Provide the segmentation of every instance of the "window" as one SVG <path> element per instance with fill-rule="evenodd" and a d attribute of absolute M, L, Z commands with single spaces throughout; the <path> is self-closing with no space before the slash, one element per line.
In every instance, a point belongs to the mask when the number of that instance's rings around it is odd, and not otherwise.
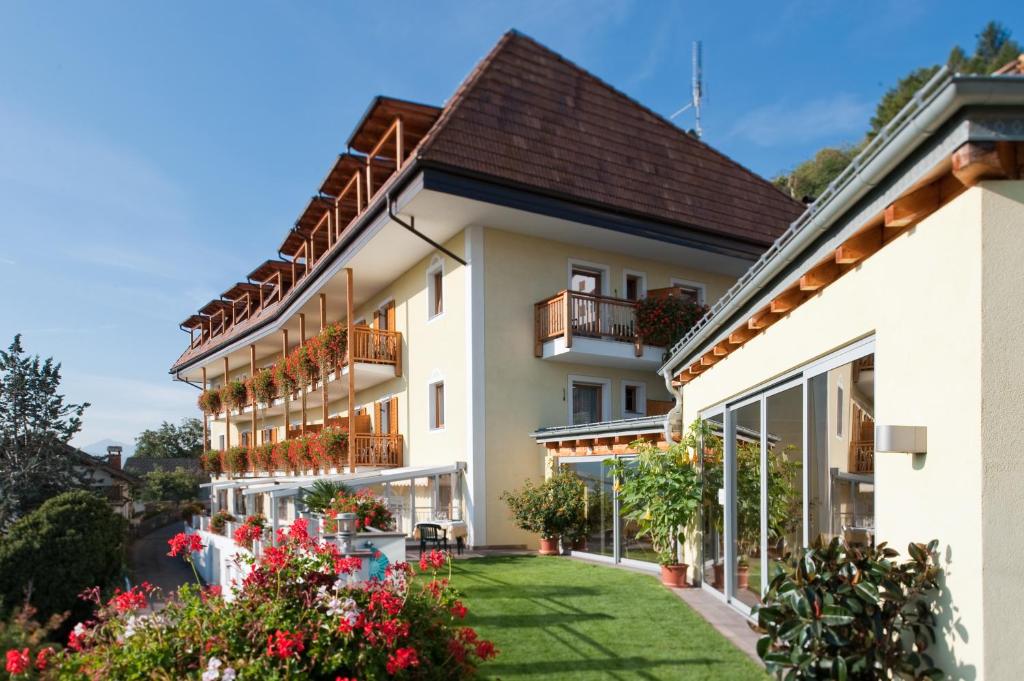
<path fill-rule="evenodd" d="M 241 433 L 240 440 L 241 438 L 240 447 L 249 447 L 249 439 L 250 433 L 247 431 Z"/>
<path fill-rule="evenodd" d="M 444 428 L 445 424 L 445 418 L 444 407 L 445 405 L 444 382 L 441 381 L 430 384 L 429 388 L 430 392 L 430 426 L 432 430 L 440 430 Z"/>
<path fill-rule="evenodd" d="M 573 383 L 572 390 L 572 402 L 573 424 L 582 424 L 598 422 L 602 420 L 602 394 L 603 386 L 599 384 L 581 383 Z"/>
<path fill-rule="evenodd" d="M 439 258 L 435 257 L 427 271 L 428 315 L 428 320 L 440 316 L 444 311 L 444 301 L 443 280 L 444 274 L 443 263 Z"/>
<path fill-rule="evenodd" d="M 622 397 L 623 403 L 623 413 L 624 417 L 632 417 L 646 414 L 646 387 L 644 383 L 624 381 Z"/>
<path fill-rule="evenodd" d="M 623 295 L 625 299 L 636 301 L 646 296 L 646 278 L 643 273 L 626 270 L 624 274 L 624 284 Z"/>
<path fill-rule="evenodd" d="M 603 272 L 599 269 L 581 266 L 577 265 L 573 265 L 570 274 L 570 287 L 572 291 L 597 295 L 601 294 L 603 287 Z"/>
<path fill-rule="evenodd" d="M 220 436 L 219 434 L 219 445 L 218 449 L 223 452 L 226 448 L 226 442 L 225 435 L 221 434 Z"/>
<path fill-rule="evenodd" d="M 836 437 L 843 438 L 844 393 L 842 385 L 837 385 L 836 398 L 836 409 L 835 413 L 836 423 Z"/>
<path fill-rule="evenodd" d="M 705 300 L 705 285 L 695 282 L 672 278 L 671 285 L 676 288 L 686 297 L 699 304 L 704 304 Z"/>

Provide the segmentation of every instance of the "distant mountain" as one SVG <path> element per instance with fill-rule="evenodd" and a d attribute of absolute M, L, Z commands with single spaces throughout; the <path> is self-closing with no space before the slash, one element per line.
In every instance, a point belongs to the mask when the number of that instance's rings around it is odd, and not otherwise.
<path fill-rule="evenodd" d="M 106 456 L 108 446 L 122 446 L 122 461 L 134 454 L 135 446 L 132 444 L 127 444 L 110 439 L 104 439 L 99 441 L 79 448 L 83 451 L 94 456 Z"/>

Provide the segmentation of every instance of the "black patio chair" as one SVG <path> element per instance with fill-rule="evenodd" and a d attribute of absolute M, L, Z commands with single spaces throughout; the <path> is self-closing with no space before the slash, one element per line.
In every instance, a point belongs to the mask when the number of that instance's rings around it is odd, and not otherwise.
<path fill-rule="evenodd" d="M 426 549 L 428 543 L 432 543 L 435 548 L 442 549 L 448 552 L 449 546 L 446 530 L 437 524 L 421 524 L 418 526 L 420 537 L 420 555 L 422 556 Z"/>

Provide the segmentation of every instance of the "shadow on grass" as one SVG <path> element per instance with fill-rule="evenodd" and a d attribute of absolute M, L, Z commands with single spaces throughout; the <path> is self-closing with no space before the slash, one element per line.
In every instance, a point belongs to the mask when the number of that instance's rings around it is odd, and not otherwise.
<path fill-rule="evenodd" d="M 588 621 L 609 620 L 616 620 L 614 616 L 604 613 L 596 613 L 574 612 L 569 613 L 547 612 L 548 613 L 519 615 L 513 614 L 489 615 L 475 615 L 470 619 L 473 625 L 495 626 L 505 628 L 520 628 L 529 627 L 534 628 L 547 627 L 564 624 L 577 624 Z"/>
<path fill-rule="evenodd" d="M 551 675 L 590 671 L 609 672 L 626 671 L 635 673 L 665 667 L 681 667 L 694 665 L 707 666 L 718 661 L 713 659 L 697 658 L 652 660 L 643 657 L 631 656 L 625 657 L 596 658 L 569 660 L 546 660 L 522 663 L 502 663 L 500 659 L 486 664 L 480 671 L 492 676 L 500 676 L 504 674 L 531 675 Z"/>
<path fill-rule="evenodd" d="M 588 596 L 599 596 L 603 593 L 601 589 L 594 587 L 584 587 L 569 585 L 540 585 L 518 584 L 514 585 L 498 580 L 491 580 L 493 584 L 475 584 L 472 588 L 474 597 L 479 598 L 542 598 Z"/>

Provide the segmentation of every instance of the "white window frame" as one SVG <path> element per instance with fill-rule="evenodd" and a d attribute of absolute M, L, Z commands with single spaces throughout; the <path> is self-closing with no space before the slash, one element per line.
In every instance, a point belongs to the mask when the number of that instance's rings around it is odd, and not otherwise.
<path fill-rule="evenodd" d="M 428 421 L 428 432 L 437 433 L 446 431 L 447 423 L 447 416 L 449 397 L 447 390 L 447 386 L 443 375 L 436 371 L 431 376 L 427 383 Z M 441 417 L 442 426 L 436 428 L 437 405 L 435 399 L 436 394 L 435 388 L 439 384 L 443 385 L 444 392 Z"/>
<path fill-rule="evenodd" d="M 577 266 L 586 269 L 596 270 L 601 272 L 601 291 L 598 293 L 603 296 L 609 296 L 611 281 L 611 270 L 608 265 L 575 258 L 569 258 L 567 264 L 566 277 L 566 289 L 572 291 L 572 269 Z"/>
<path fill-rule="evenodd" d="M 444 260 L 440 257 L 435 255 L 432 259 L 426 271 L 427 311 L 427 319 L 428 323 L 445 316 L 448 307 L 444 281 L 445 273 Z M 435 296 L 435 289 L 434 276 L 439 272 L 441 275 L 442 282 L 441 301 L 441 312 L 435 313 L 433 304 Z"/>
<path fill-rule="evenodd" d="M 567 425 L 575 425 L 573 419 L 574 412 L 573 405 L 573 387 L 574 383 L 592 384 L 599 384 L 602 386 L 601 409 L 601 421 L 605 421 L 612 420 L 611 398 L 612 382 L 610 378 L 570 374 L 567 378 L 567 390 L 566 394 L 567 412 Z"/>
<path fill-rule="evenodd" d="M 632 418 L 646 415 L 646 383 L 641 381 L 622 380 L 621 384 L 620 399 L 622 418 Z M 632 387 L 637 388 L 637 403 L 638 411 L 629 413 L 626 409 L 626 395 L 628 387 Z"/>
<path fill-rule="evenodd" d="M 623 269 L 622 280 L 621 298 L 626 299 L 628 287 L 627 285 L 629 276 L 638 277 L 640 281 L 637 300 L 644 298 L 647 293 L 647 278 L 645 272 L 628 269 Z"/>
<path fill-rule="evenodd" d="M 698 294 L 698 303 L 702 305 L 706 304 L 707 296 L 706 284 L 696 281 L 673 277 L 670 281 L 671 286 L 681 286 L 697 290 Z"/>

